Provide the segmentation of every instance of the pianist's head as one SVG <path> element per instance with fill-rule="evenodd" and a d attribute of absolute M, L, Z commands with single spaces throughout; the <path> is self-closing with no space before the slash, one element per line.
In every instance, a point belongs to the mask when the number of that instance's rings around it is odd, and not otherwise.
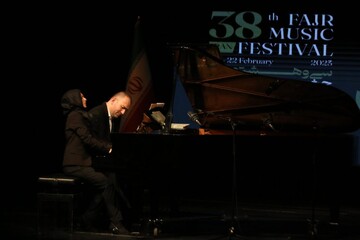
<path fill-rule="evenodd" d="M 120 91 L 112 96 L 106 103 L 111 116 L 111 118 L 117 118 L 122 115 L 130 108 L 131 104 L 131 99 L 130 95 L 123 91 Z"/>

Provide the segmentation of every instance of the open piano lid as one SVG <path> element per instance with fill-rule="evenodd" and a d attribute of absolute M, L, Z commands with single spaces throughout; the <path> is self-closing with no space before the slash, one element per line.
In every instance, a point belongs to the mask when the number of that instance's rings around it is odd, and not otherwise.
<path fill-rule="evenodd" d="M 311 132 L 315 129 L 321 132 L 351 132 L 360 128 L 360 110 L 353 99 L 346 93 L 334 87 L 316 83 L 265 76 L 239 71 L 225 65 L 219 57 L 219 51 L 216 45 L 197 46 L 187 45 L 176 45 L 171 47 L 175 63 L 177 76 L 183 85 L 190 102 L 200 122 L 204 128 L 215 129 L 228 129 L 232 126 L 227 122 L 236 123 L 237 129 L 242 128 L 249 130 L 259 130 L 269 126 L 277 131 L 307 131 Z"/>

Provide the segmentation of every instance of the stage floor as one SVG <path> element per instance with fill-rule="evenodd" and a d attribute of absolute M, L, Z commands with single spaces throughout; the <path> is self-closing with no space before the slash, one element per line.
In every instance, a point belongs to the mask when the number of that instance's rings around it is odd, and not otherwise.
<path fill-rule="evenodd" d="M 180 209 L 174 214 L 165 207 L 161 210 L 162 216 L 155 220 L 145 218 L 141 224 L 135 224 L 130 227 L 131 235 L 115 235 L 104 232 L 92 232 L 53 230 L 38 234 L 38 228 L 37 213 L 36 209 L 13 207 L 5 210 L 1 227 L 4 239 L 43 240 L 75 240 L 152 239 L 156 238 L 165 240 L 176 239 L 180 240 L 197 239 L 217 240 L 226 239 L 262 239 L 266 240 L 275 239 L 293 240 L 314 239 L 342 239 L 351 240 L 360 239 L 360 207 L 352 206 L 344 206 L 340 208 L 338 221 L 332 221 L 328 207 L 324 207 L 308 205 L 299 206 L 289 205 L 244 203 L 240 202 L 235 205 L 231 202 L 187 199 L 183 199 Z"/>

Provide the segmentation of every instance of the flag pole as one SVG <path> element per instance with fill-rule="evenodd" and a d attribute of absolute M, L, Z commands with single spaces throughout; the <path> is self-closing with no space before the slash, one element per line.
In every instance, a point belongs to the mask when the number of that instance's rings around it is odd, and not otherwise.
<path fill-rule="evenodd" d="M 165 122 L 165 126 L 163 130 L 164 135 L 165 134 L 169 134 L 171 130 L 171 124 L 173 120 L 173 107 L 175 99 L 176 89 L 177 73 L 178 65 L 178 61 L 176 61 L 176 63 L 174 66 L 173 72 L 172 87 L 172 91 L 171 100 L 169 106 L 168 111 L 166 115 Z M 174 58 L 174 52 L 172 52 L 173 56 Z"/>

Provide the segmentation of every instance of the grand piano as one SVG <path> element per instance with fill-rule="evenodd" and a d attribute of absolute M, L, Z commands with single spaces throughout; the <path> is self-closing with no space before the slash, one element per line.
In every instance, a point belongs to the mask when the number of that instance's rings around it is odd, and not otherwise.
<path fill-rule="evenodd" d="M 168 213 L 181 211 L 182 203 L 185 199 L 201 199 L 207 201 L 228 201 L 230 206 L 236 190 L 239 201 L 257 203 L 275 202 L 281 204 L 300 204 L 313 202 L 315 198 L 317 203 L 324 204 L 336 209 L 345 196 L 344 186 L 350 182 L 349 174 L 356 151 L 358 139 L 352 133 L 360 127 L 360 110 L 352 98 L 345 93 L 334 87 L 307 82 L 262 76 L 239 71 L 226 66 L 219 58 L 218 48 L 212 46 L 177 45 L 169 47 L 174 61 L 175 71 L 174 78 L 181 81 L 194 111 L 190 116 L 200 124 L 199 129 L 182 131 L 171 129 L 173 107 L 171 102 L 163 127 L 152 132 L 113 133 L 113 164 L 126 185 L 128 195 L 139 218 L 148 217 L 155 218 Z"/>

